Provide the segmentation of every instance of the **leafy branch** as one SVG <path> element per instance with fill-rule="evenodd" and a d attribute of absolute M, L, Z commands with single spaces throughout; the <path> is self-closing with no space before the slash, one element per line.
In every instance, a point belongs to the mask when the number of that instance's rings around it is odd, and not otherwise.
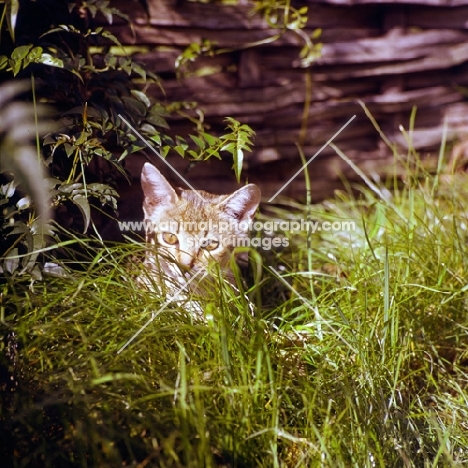
<path fill-rule="evenodd" d="M 291 0 L 255 0 L 252 10 L 252 14 L 258 14 L 262 16 L 269 28 L 274 29 L 277 33 L 263 39 L 236 47 L 218 48 L 215 42 L 203 39 L 199 42 L 193 42 L 176 58 L 176 69 L 179 76 L 191 76 L 200 73 L 191 67 L 199 57 L 212 57 L 237 50 L 256 47 L 277 41 L 288 32 L 294 33 L 303 44 L 299 53 L 301 67 L 309 67 L 321 56 L 322 44 L 318 41 L 322 32 L 320 28 L 315 30 L 309 35 L 305 30 L 307 24 L 309 11 L 307 6 L 297 8 L 293 6 Z"/>
<path fill-rule="evenodd" d="M 224 152 L 231 154 L 234 162 L 233 167 L 237 181 L 240 182 L 240 178 L 243 165 L 245 151 L 251 151 L 252 141 L 255 132 L 246 124 L 242 124 L 232 117 L 225 118 L 229 132 L 218 137 L 201 131 L 196 135 L 189 135 L 192 142 L 192 147 L 188 144 L 186 140 L 180 137 L 176 137 L 176 143 L 173 147 L 167 145 L 163 147 L 163 154 L 166 155 L 171 148 L 177 152 L 182 158 L 188 156 L 192 159 L 197 161 L 204 160 L 214 157 L 221 159 L 221 153 Z"/>

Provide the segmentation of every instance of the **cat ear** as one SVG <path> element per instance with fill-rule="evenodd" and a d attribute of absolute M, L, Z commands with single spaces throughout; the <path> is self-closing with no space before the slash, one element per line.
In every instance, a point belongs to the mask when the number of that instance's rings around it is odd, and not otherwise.
<path fill-rule="evenodd" d="M 154 205 L 162 204 L 167 205 L 177 202 L 178 197 L 175 191 L 169 183 L 155 166 L 147 162 L 144 164 L 141 175 L 141 184 L 145 198 L 145 202 Z"/>
<path fill-rule="evenodd" d="M 252 219 L 260 203 L 261 195 L 260 189 L 255 184 L 249 184 L 236 191 L 221 203 L 220 206 L 226 213 L 238 221 L 248 221 Z"/>

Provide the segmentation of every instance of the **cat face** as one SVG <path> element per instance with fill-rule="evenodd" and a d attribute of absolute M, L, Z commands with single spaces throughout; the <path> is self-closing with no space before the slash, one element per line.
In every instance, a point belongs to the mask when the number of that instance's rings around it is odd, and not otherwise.
<path fill-rule="evenodd" d="M 248 238 L 248 226 L 259 204 L 261 195 L 259 188 L 253 184 L 247 185 L 228 195 L 214 195 L 201 190 L 192 190 L 174 189 L 153 165 L 145 163 L 141 176 L 141 182 L 144 195 L 143 209 L 145 218 L 147 242 L 156 247 L 147 255 L 146 264 L 157 271 L 160 267 L 169 275 L 180 282 L 200 270 L 205 270 L 213 262 L 217 263 L 222 269 L 227 270 L 231 255 L 235 247 L 244 245 L 241 240 Z"/>

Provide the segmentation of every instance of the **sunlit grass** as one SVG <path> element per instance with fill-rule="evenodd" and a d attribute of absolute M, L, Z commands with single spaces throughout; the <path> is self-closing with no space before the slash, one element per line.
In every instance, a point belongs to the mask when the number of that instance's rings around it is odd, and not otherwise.
<path fill-rule="evenodd" d="M 269 219 L 299 219 L 306 216 L 319 221 L 355 221 L 355 231 L 289 234 L 290 248 L 263 254 L 263 277 L 246 288 L 255 308 L 244 297 L 216 280 L 207 296 L 197 298 L 209 318 L 205 321 L 194 318 L 189 309 L 173 302 L 161 310 L 166 298 L 145 289 L 137 279 L 144 269 L 137 260 L 145 248 L 137 243 L 89 249 L 90 261 L 80 260 L 80 269 L 70 269 L 67 278 L 46 278 L 31 285 L 12 280 L 2 287 L 2 309 L 4 344 L 2 392 L 2 445 L 11 466 L 150 466 L 407 467 L 463 466 L 468 462 L 467 283 L 468 260 L 466 243 L 468 222 L 465 205 L 468 193 L 465 175 L 429 177 L 420 167 L 418 178 L 408 177 L 403 185 L 393 187 L 393 193 L 367 186 L 356 195 L 339 194 L 335 199 L 308 208 L 292 202 L 284 209 L 270 209 Z M 153 316 L 151 322 L 126 348 L 118 352 Z"/>

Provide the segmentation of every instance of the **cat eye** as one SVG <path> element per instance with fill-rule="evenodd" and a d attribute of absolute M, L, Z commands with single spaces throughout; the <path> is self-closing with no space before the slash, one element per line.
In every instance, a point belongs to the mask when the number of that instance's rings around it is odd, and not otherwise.
<path fill-rule="evenodd" d="M 178 244 L 178 239 L 177 235 L 170 232 L 163 232 L 161 236 L 164 243 L 168 244 L 169 245 L 174 245 Z"/>
<path fill-rule="evenodd" d="M 215 239 L 204 239 L 202 245 L 203 248 L 208 251 L 212 251 L 216 249 L 219 245 L 219 241 Z"/>

